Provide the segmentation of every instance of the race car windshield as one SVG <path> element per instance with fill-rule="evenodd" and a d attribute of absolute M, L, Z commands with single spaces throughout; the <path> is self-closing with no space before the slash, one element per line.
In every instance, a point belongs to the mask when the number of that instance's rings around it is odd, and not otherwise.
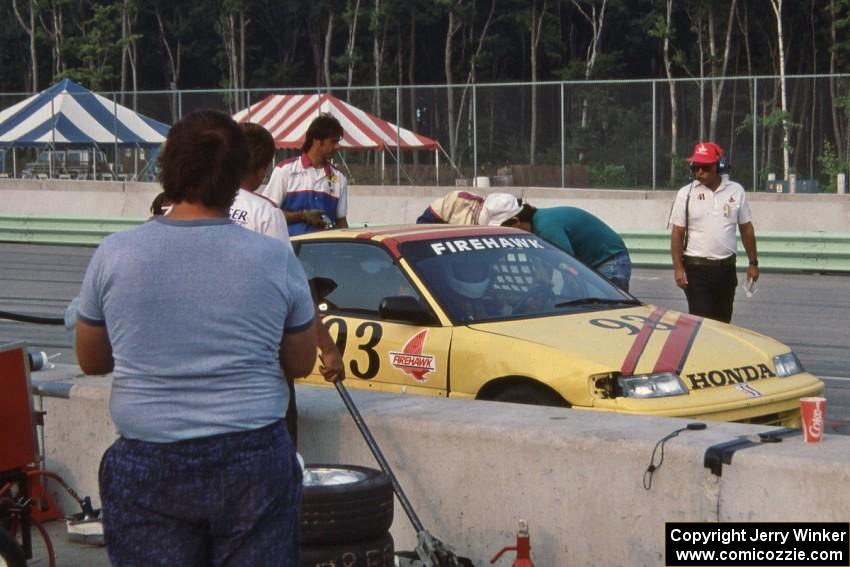
<path fill-rule="evenodd" d="M 454 322 L 460 324 L 572 313 L 605 309 L 625 308 L 641 303 L 570 255 L 532 235 L 512 235 L 498 234 L 401 243 L 400 251 Z"/>

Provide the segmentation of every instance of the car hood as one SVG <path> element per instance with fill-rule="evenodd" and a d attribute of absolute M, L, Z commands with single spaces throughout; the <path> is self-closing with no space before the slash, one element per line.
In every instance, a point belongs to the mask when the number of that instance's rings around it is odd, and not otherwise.
<path fill-rule="evenodd" d="M 617 372 L 627 376 L 669 371 L 677 372 L 690 390 L 721 386 L 775 377 L 774 355 L 790 352 L 790 348 L 770 338 L 742 328 L 649 305 L 642 305 L 631 308 L 574 313 L 566 312 L 562 315 L 469 325 L 470 329 L 550 347 L 553 356 L 566 356 L 574 360 L 578 358 L 602 372 Z"/>

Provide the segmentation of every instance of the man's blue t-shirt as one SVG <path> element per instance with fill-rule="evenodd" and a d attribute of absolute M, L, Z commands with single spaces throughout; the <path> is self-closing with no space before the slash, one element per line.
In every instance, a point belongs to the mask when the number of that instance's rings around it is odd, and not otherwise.
<path fill-rule="evenodd" d="M 83 280 L 78 317 L 85 323 L 106 326 L 115 360 L 110 414 L 121 436 L 151 442 L 169 442 L 260 428 L 282 418 L 287 407 L 288 393 L 279 364 L 279 348 L 284 332 L 298 333 L 313 324 L 314 309 L 304 273 L 290 246 L 276 239 L 250 231 L 225 218 L 181 221 L 158 216 L 153 222 L 106 237 L 94 255 Z"/>
<path fill-rule="evenodd" d="M 616 255 L 627 251 L 625 243 L 617 233 L 597 217 L 582 209 L 574 207 L 553 207 L 555 208 L 538 209 L 531 220 L 533 233 L 574 256 L 587 265 L 594 268 Z"/>

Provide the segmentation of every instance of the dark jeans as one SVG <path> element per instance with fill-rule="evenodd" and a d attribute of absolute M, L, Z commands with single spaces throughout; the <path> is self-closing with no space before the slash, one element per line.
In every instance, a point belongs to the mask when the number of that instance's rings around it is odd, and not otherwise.
<path fill-rule="evenodd" d="M 596 267 L 596 270 L 610 280 L 621 289 L 628 292 L 631 273 L 632 269 L 631 266 L 630 255 L 626 252 L 621 252 Z"/>
<path fill-rule="evenodd" d="M 732 317 L 734 297 L 737 285 L 737 277 L 734 263 L 711 265 L 691 265 L 686 262 L 685 267 L 688 283 L 685 293 L 688 303 L 690 314 L 729 323 Z"/>
<path fill-rule="evenodd" d="M 302 474 L 283 422 L 279 421 L 261 429 L 173 443 L 151 443 L 120 438 L 106 451 L 101 463 L 99 480 L 103 511 L 105 539 L 110 560 L 114 567 L 149 566 L 199 567 L 204 566 L 296 566 L 298 562 L 298 512 L 301 494 Z"/>

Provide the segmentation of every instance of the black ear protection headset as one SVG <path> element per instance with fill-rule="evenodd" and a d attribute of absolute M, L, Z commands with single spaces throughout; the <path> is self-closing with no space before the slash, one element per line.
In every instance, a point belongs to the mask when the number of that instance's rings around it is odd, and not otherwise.
<path fill-rule="evenodd" d="M 727 174 L 731 171 L 732 167 L 730 162 L 727 156 L 723 155 L 720 158 L 717 163 L 717 173 L 721 175 Z M 694 180 L 694 179 L 692 170 L 689 170 L 688 175 L 689 182 Z"/>

